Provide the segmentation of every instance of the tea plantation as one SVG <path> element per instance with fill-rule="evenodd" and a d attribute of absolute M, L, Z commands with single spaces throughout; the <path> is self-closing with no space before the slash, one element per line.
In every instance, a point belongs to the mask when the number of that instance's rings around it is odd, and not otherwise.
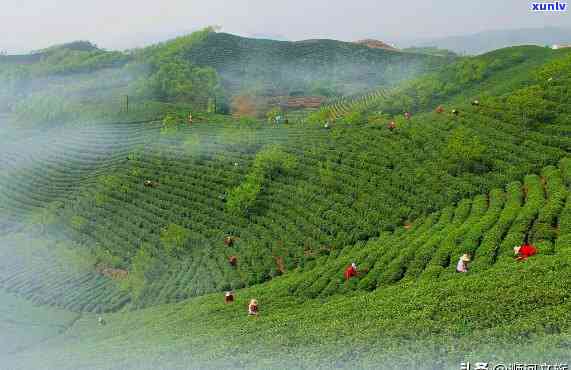
<path fill-rule="evenodd" d="M 460 60 L 445 69 L 395 87 L 343 98 L 311 115 L 305 124 L 279 125 L 222 119 L 192 123 L 151 120 L 145 123 L 99 123 L 57 126 L 2 142 L 0 163 L 0 287 L 3 302 L 13 302 L 0 315 L 26 318 L 26 312 L 37 312 L 38 341 L 21 335 L 21 345 L 11 345 L 3 359 L 9 369 L 126 369 L 233 369 L 333 368 L 456 369 L 462 362 L 561 363 L 571 361 L 571 320 L 569 314 L 571 271 L 571 102 L 571 53 L 534 47 L 518 47 Z M 512 247 L 527 242 L 538 247 L 538 256 L 516 263 Z M 472 256 L 468 274 L 455 273 L 456 262 L 464 252 Z M 247 317 L 247 302 L 254 297 L 260 302 L 260 317 Z M 347 281 L 342 273 L 354 261 L 360 275 Z M 224 305 L 222 292 L 236 290 L 236 302 Z M 392 131 L 386 127 L 391 120 L 397 125 Z M 97 324 L 101 314 L 107 325 Z"/>

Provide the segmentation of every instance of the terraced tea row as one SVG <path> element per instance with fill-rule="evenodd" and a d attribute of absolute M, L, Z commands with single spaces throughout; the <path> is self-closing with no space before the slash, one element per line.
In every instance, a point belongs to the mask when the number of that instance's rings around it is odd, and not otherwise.
<path fill-rule="evenodd" d="M 354 111 L 361 111 L 378 104 L 379 101 L 388 97 L 388 90 L 384 88 L 362 95 L 343 97 L 327 103 L 318 110 L 318 115 L 326 117 L 330 120 L 334 121 L 341 118 L 348 113 Z"/>
<path fill-rule="evenodd" d="M 429 217 L 409 230 L 396 235 L 383 235 L 377 240 L 317 259 L 310 264 L 308 271 L 296 277 L 298 281 L 289 292 L 310 297 L 323 296 L 355 289 L 373 290 L 391 284 L 419 279 L 427 282 L 436 279 L 447 279 L 455 277 L 456 260 L 464 253 L 472 254 L 473 258 L 469 273 L 480 273 L 497 263 L 507 264 L 516 263 L 513 258 L 513 246 L 528 242 L 537 246 L 539 255 L 567 254 L 570 247 L 569 240 L 569 199 L 571 179 L 568 172 L 571 167 L 571 160 L 565 159 L 560 163 L 560 168 L 546 167 L 541 175 L 526 175 L 524 183 L 514 182 L 508 185 L 505 192 L 499 189 L 492 191 L 489 196 L 478 196 L 471 201 L 467 200 L 460 202 L 456 208 L 448 208 Z M 362 272 L 360 277 L 345 281 L 343 275 L 344 268 L 355 261 Z"/>
<path fill-rule="evenodd" d="M 157 125 L 87 125 L 60 129 L 54 129 L 37 132 L 34 136 L 16 141 L 2 147 L 0 159 L 0 196 L 3 211 L 0 220 L 0 228 L 9 224 L 14 225 L 17 221 L 22 222 L 29 213 L 55 201 L 63 199 L 82 186 L 89 186 L 99 174 L 111 171 L 120 163 L 126 161 L 126 156 L 133 148 L 144 144 L 146 132 L 156 132 Z"/>
<path fill-rule="evenodd" d="M 38 305 L 45 305 L 61 307 L 73 312 L 101 312 L 116 311 L 127 304 L 130 300 L 128 292 L 121 290 L 116 282 L 94 271 L 92 266 L 77 266 L 77 260 L 66 258 L 66 247 L 57 245 L 44 239 L 31 239 L 24 235 L 13 234 L 0 240 L 0 288 L 10 293 L 16 294 Z"/>

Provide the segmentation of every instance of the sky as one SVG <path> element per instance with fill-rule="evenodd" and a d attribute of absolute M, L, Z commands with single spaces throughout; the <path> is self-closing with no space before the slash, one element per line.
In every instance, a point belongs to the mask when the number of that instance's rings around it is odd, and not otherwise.
<path fill-rule="evenodd" d="M 88 40 L 105 49 L 125 49 L 142 46 L 161 41 L 210 25 L 220 25 L 222 31 L 247 36 L 262 36 L 292 40 L 315 38 L 329 38 L 350 41 L 366 38 L 375 38 L 394 43 L 403 40 L 440 37 L 475 33 L 488 30 L 571 25 L 571 11 L 555 14 L 539 14 L 531 12 L 531 0 L 412 0 L 401 1 L 371 0 L 281 0 L 109 0 L 0 0 L 0 50 L 15 53 L 27 52 L 74 40 Z"/>

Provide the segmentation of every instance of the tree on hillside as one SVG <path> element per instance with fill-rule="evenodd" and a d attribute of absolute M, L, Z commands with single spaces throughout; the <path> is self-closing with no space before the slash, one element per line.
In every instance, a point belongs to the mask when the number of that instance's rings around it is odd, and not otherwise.
<path fill-rule="evenodd" d="M 137 51 L 135 55 L 136 65 L 147 66 L 149 71 L 145 73 L 145 77 L 138 80 L 136 91 L 142 98 L 150 98 L 170 102 L 182 102 L 194 105 L 197 109 L 208 110 L 210 100 L 222 100 L 223 93 L 218 74 L 213 68 L 196 66 L 189 60 L 188 55 L 191 49 L 205 40 L 209 34 L 214 32 L 214 27 L 208 27 L 202 30 L 170 41 Z M 131 69 L 136 68 L 130 65 Z"/>
<path fill-rule="evenodd" d="M 157 65 L 155 69 L 148 78 L 141 82 L 138 92 L 144 96 L 157 99 L 163 101 L 190 103 L 201 107 L 206 110 L 209 98 L 220 94 L 220 83 L 219 78 L 215 70 L 209 67 L 196 67 L 189 62 L 179 57 L 171 59 L 156 61 Z"/>

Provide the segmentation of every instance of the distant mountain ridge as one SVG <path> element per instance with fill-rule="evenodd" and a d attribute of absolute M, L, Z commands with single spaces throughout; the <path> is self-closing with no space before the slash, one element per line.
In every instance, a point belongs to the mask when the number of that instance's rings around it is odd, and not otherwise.
<path fill-rule="evenodd" d="M 539 45 L 541 46 L 557 44 L 567 44 L 571 43 L 571 28 L 551 27 L 543 28 L 526 28 L 507 30 L 494 30 L 465 35 L 452 36 L 440 38 L 420 39 L 403 43 L 409 46 L 415 46 L 420 47 L 433 46 L 451 50 L 457 53 L 466 54 L 479 54 L 506 47 L 522 45 Z"/>

